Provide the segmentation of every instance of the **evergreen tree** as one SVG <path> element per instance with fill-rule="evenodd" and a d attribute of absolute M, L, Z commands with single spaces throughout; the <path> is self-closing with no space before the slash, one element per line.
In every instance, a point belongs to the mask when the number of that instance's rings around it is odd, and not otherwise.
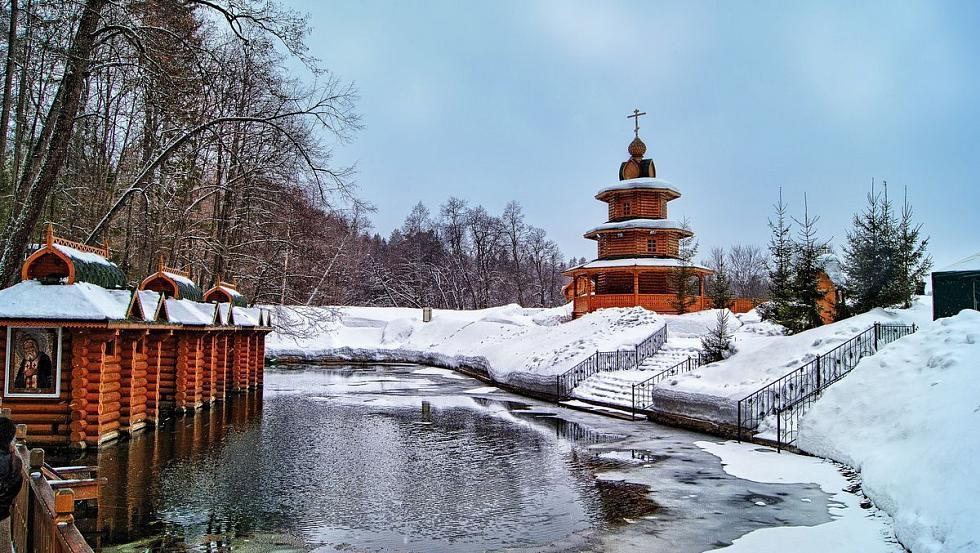
<path fill-rule="evenodd" d="M 926 252 L 928 237 L 920 239 L 921 225 L 913 222 L 911 205 L 909 204 L 906 189 L 900 218 L 896 230 L 895 239 L 893 279 L 893 298 L 904 307 L 910 307 L 912 298 L 932 267 L 932 259 Z"/>
<path fill-rule="evenodd" d="M 793 243 L 791 235 L 791 229 L 786 205 L 783 200 L 780 188 L 778 203 L 773 206 L 775 210 L 775 218 L 768 221 L 771 234 L 768 247 L 770 254 L 769 272 L 771 308 L 766 311 L 766 317 L 782 325 L 791 317 L 793 292 L 792 282 L 793 266 Z"/>
<path fill-rule="evenodd" d="M 674 295 L 671 301 L 672 307 L 680 314 L 687 313 L 696 300 L 698 294 L 696 273 L 692 262 L 697 252 L 698 242 L 691 236 L 680 239 L 678 256 L 680 263 L 668 273 L 667 279 L 669 288 L 673 291 Z M 685 220 L 681 228 L 688 229 L 689 223 Z"/>
<path fill-rule="evenodd" d="M 794 333 L 817 327 L 823 324 L 823 309 L 819 303 L 826 293 L 820 286 L 819 275 L 822 270 L 820 257 L 829 251 L 827 242 L 821 242 L 817 239 L 816 224 L 820 217 L 810 217 L 805 194 L 804 196 L 804 216 L 802 221 L 795 220 L 799 226 L 798 239 L 795 245 L 795 255 L 793 271 L 792 288 L 793 297 L 791 305 L 792 314 L 785 325 Z"/>
<path fill-rule="evenodd" d="M 707 362 L 714 362 L 727 358 L 732 352 L 733 347 L 732 340 L 732 335 L 729 330 L 728 325 L 730 318 L 730 311 L 727 309 L 718 309 L 716 323 L 701 339 L 702 350 Z"/>
<path fill-rule="evenodd" d="M 708 288 L 708 294 L 711 298 L 713 307 L 717 309 L 722 309 L 729 308 L 734 298 L 732 290 L 731 281 L 725 261 L 724 256 L 720 256 L 715 263 L 715 272 L 710 281 Z"/>

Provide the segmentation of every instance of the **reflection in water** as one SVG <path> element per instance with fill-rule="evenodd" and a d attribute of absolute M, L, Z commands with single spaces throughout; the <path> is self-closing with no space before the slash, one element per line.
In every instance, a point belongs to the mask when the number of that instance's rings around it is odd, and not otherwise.
<path fill-rule="evenodd" d="M 431 395 L 433 382 L 406 369 L 386 367 L 383 372 L 322 369 L 267 372 L 265 400 L 257 393 L 235 397 L 198 414 L 169 420 L 165 426 L 72 462 L 97 462 L 109 483 L 102 494 L 98 525 L 102 530 L 91 542 L 100 547 L 138 542 L 140 551 L 224 551 L 248 538 L 253 549 L 288 550 L 277 544 L 291 544 L 297 551 L 319 546 L 352 547 L 356 550 L 439 551 L 470 551 L 582 541 L 582 536 L 606 525 L 655 511 L 642 486 L 595 482 L 595 455 L 580 455 L 571 443 L 593 444 L 611 439 L 562 419 L 533 413 L 521 403 L 475 399 L 460 392 L 473 383 L 465 380 L 456 387 L 439 381 L 439 395 Z"/>

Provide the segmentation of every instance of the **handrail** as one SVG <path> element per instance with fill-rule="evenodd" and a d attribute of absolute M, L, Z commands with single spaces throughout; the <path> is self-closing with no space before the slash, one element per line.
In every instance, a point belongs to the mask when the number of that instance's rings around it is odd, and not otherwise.
<path fill-rule="evenodd" d="M 638 411 L 642 411 L 650 408 L 653 404 L 653 389 L 655 385 L 671 377 L 691 371 L 705 364 L 705 358 L 700 351 L 696 356 L 690 356 L 676 364 L 655 374 L 650 378 L 632 385 L 632 411 L 634 415 Z"/>
<path fill-rule="evenodd" d="M 597 373 L 638 367 L 645 359 L 657 353 L 666 341 L 667 337 L 667 327 L 665 322 L 662 327 L 638 344 L 631 350 L 619 350 L 612 352 L 597 352 L 562 374 L 556 376 L 555 389 L 555 396 L 558 401 L 570 398 L 573 389 L 581 382 Z"/>
<path fill-rule="evenodd" d="M 801 415 L 805 407 L 797 407 L 805 401 L 812 402 L 820 392 L 850 372 L 864 356 L 874 354 L 882 346 L 916 331 L 916 325 L 887 324 L 877 323 L 850 339 L 791 372 L 739 400 L 737 404 L 737 437 L 740 441 L 743 430 L 750 432 L 754 430 L 768 417 L 775 416 L 777 425 L 777 448 L 782 445 L 780 413 L 792 409 Z"/>
<path fill-rule="evenodd" d="M 29 450 L 24 442 L 27 427 L 18 424 L 16 452 L 23 462 L 23 481 L 21 490 L 11 506 L 11 537 L 16 551 L 29 551 L 39 553 L 94 553 L 75 524 L 73 515 L 75 495 L 71 488 L 54 490 L 43 475 L 44 451 L 38 448 Z"/>

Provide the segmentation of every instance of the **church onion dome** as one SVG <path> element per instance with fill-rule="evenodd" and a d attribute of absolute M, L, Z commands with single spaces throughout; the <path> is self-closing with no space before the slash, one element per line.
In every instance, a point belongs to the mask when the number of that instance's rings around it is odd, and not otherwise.
<path fill-rule="evenodd" d="M 604 201 L 619 192 L 634 190 L 656 190 L 665 192 L 669 200 L 675 199 L 681 196 L 679 190 L 670 182 L 662 179 L 652 178 L 632 178 L 634 179 L 622 180 L 616 184 L 602 188 L 594 198 Z"/>
<path fill-rule="evenodd" d="M 646 152 L 646 146 L 644 142 L 637 136 L 628 146 L 628 153 L 630 154 L 631 158 L 639 160 L 643 157 Z"/>
<path fill-rule="evenodd" d="M 631 230 L 647 230 L 651 231 L 666 230 L 674 231 L 683 236 L 693 236 L 693 232 L 683 227 L 682 223 L 677 221 L 662 219 L 646 219 L 640 218 L 621 221 L 604 223 L 586 232 L 584 236 L 591 239 L 596 239 L 598 235 L 603 233 L 620 232 Z"/>

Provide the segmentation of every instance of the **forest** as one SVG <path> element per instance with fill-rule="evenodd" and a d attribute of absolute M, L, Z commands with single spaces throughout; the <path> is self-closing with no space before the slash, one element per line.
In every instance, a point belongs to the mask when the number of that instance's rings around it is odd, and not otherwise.
<path fill-rule="evenodd" d="M 277 3 L 230 0 L 169 0 L 111 1 L 13 0 L 3 8 L 3 68 L 0 107 L 0 217 L 3 221 L 0 279 L 12 283 L 22 259 L 39 240 L 46 220 L 54 223 L 57 235 L 91 244 L 110 244 L 114 260 L 134 283 L 156 269 L 160 256 L 171 266 L 187 270 L 201 286 L 218 279 L 235 280 L 250 299 L 260 303 L 407 305 L 472 308 L 512 301 L 533 305 L 553 305 L 559 300 L 561 254 L 543 232 L 526 224 L 516 203 L 498 217 L 456 198 L 449 199 L 434 218 L 418 206 L 403 228 L 386 238 L 371 232 L 371 207 L 358 197 L 355 168 L 334 164 L 331 153 L 354 139 L 360 126 L 357 89 L 310 56 L 305 45 L 309 31 L 305 17 Z M 298 64 L 309 78 L 296 78 Z"/>

